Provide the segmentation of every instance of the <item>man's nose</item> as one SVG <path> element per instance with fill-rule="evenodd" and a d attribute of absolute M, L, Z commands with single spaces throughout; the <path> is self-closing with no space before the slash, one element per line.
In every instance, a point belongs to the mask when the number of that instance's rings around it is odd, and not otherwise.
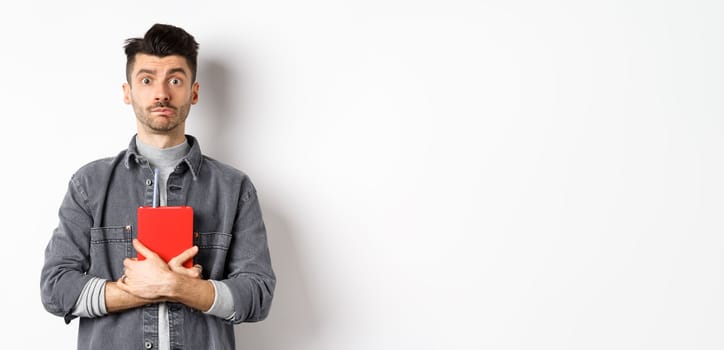
<path fill-rule="evenodd" d="M 160 86 L 156 89 L 155 94 L 155 101 L 158 102 L 165 102 L 169 101 L 170 97 L 169 95 L 167 86 L 164 84 L 160 84 Z"/>

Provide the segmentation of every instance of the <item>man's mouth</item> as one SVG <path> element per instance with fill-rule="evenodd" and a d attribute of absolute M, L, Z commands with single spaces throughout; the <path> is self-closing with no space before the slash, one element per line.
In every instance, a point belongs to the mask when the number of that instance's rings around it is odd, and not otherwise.
<path fill-rule="evenodd" d="M 159 114 L 165 116 L 170 116 L 174 114 L 175 112 L 176 111 L 172 108 L 164 107 L 155 107 L 157 108 L 152 108 L 151 111 L 152 113 Z"/>

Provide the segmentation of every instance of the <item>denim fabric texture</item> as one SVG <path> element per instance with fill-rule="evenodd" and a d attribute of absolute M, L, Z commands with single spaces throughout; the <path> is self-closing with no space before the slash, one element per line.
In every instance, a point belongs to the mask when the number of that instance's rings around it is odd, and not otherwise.
<path fill-rule="evenodd" d="M 195 137 L 186 135 L 192 149 L 169 177 L 167 187 L 167 206 L 189 205 L 194 209 L 194 244 L 200 248 L 194 263 L 203 265 L 203 278 L 217 280 L 227 285 L 233 293 L 235 317 L 229 322 L 177 303 L 169 303 L 171 349 L 235 349 L 233 324 L 259 321 L 268 316 L 277 280 L 272 268 L 265 227 L 256 190 L 248 176 L 235 168 L 203 155 Z M 123 259 L 137 256 L 131 242 L 136 236 L 136 215 L 138 206 L 153 205 L 153 171 L 148 162 L 137 151 L 134 136 L 127 149 L 112 157 L 94 161 L 81 167 L 72 177 L 59 211 L 59 223 L 53 232 L 46 249 L 40 284 L 42 303 L 48 312 L 64 318 L 68 324 L 74 317 L 71 312 L 84 285 L 92 276 L 115 282 L 123 273 Z M 153 304 L 96 318 L 79 318 L 78 349 L 153 349 L 158 342 L 158 305 Z"/>

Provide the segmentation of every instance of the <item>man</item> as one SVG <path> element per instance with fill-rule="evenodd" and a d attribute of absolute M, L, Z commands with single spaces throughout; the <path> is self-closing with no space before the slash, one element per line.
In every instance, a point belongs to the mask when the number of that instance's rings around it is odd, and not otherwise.
<path fill-rule="evenodd" d="M 183 29 L 170 25 L 156 24 L 149 29 L 143 38 L 128 39 L 125 46 L 127 83 L 123 84 L 124 102 L 133 106 L 137 121 L 137 131 L 126 150 L 114 157 L 94 161 L 82 167 L 73 175 L 59 211 L 59 225 L 54 231 L 46 249 L 40 284 L 43 304 L 50 313 L 64 317 L 66 323 L 79 316 L 78 349 L 231 349 L 235 347 L 233 324 L 260 321 L 268 315 L 276 282 L 270 259 L 265 229 L 255 188 L 249 178 L 242 172 L 201 154 L 198 140 L 185 133 L 185 122 L 191 106 L 198 102 L 199 84 L 196 80 L 198 42 Z M 137 240 L 137 209 L 141 206 L 152 206 L 154 186 L 158 186 L 161 206 L 191 206 L 193 210 L 193 246 L 167 262 Z M 195 266 L 188 268 L 182 264 L 192 258 Z M 157 178 L 158 184 L 154 184 L 154 169 L 158 169 Z M 146 259 L 136 259 L 138 252 Z"/>

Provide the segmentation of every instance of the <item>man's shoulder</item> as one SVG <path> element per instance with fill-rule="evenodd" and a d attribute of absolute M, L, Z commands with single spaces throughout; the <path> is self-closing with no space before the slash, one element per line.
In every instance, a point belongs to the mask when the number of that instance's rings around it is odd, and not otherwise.
<path fill-rule="evenodd" d="M 232 165 L 204 155 L 203 158 L 204 169 L 209 172 L 211 176 L 221 180 L 224 183 L 231 186 L 240 188 L 243 192 L 250 193 L 256 193 L 256 188 L 250 177 L 247 173 Z"/>
<path fill-rule="evenodd" d="M 238 180 L 242 180 L 249 177 L 246 173 L 238 168 L 232 165 L 208 156 L 204 154 L 203 159 L 203 166 L 216 175 L 220 175 L 224 177 L 232 178 Z"/>

